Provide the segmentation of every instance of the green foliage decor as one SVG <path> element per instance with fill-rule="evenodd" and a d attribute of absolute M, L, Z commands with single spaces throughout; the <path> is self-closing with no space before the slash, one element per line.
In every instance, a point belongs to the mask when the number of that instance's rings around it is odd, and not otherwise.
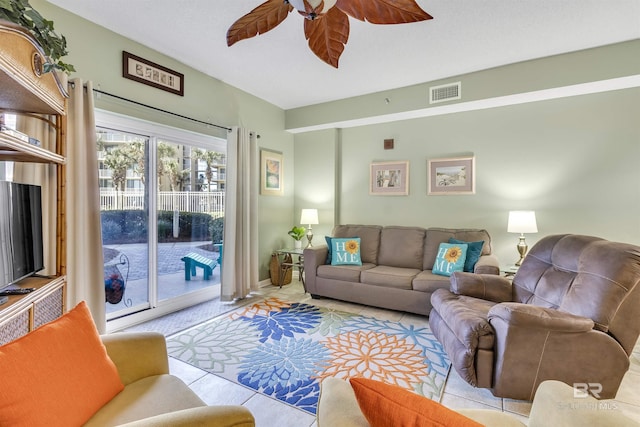
<path fill-rule="evenodd" d="M 288 233 L 289 237 L 290 236 L 296 240 L 300 240 L 304 237 L 306 229 L 303 227 L 294 226 Z"/>
<path fill-rule="evenodd" d="M 68 54 L 66 38 L 62 35 L 58 35 L 54 30 L 54 22 L 46 19 L 37 11 L 31 6 L 27 0 L 0 0 L 0 19 L 8 21 L 21 26 L 28 30 L 38 42 L 51 62 L 44 63 L 44 71 L 47 72 L 57 69 L 69 73 L 75 71 L 74 65 L 65 63 L 60 59 Z"/>

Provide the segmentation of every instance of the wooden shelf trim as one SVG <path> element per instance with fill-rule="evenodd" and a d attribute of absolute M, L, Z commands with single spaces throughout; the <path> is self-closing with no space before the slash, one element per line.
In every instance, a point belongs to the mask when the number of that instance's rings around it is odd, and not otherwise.
<path fill-rule="evenodd" d="M 41 163 L 50 163 L 65 164 L 66 160 L 63 156 L 35 145 L 27 143 L 11 135 L 0 132 L 0 160 Z"/>
<path fill-rule="evenodd" d="M 20 111 L 48 114 L 65 114 L 65 99 L 69 96 L 62 86 L 54 72 L 37 74 L 33 62 L 34 55 L 39 55 L 44 63 L 45 54 L 30 34 L 20 27 L 11 24 L 5 21 L 0 21 L 0 39 L 4 39 L 0 46 L 0 87 L 7 88 L 11 86 L 12 90 L 3 91 L 0 95 L 0 108 L 10 108 Z"/>

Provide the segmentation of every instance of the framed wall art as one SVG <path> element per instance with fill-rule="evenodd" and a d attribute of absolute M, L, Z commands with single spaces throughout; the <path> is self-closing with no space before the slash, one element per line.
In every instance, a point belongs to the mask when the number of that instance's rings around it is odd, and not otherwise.
<path fill-rule="evenodd" d="M 370 194 L 375 195 L 409 195 L 409 161 L 399 161 L 397 162 L 375 162 L 370 164 Z"/>
<path fill-rule="evenodd" d="M 428 181 L 427 186 L 429 195 L 475 194 L 475 157 L 472 156 L 468 157 L 449 158 L 428 160 Z"/>
<path fill-rule="evenodd" d="M 260 194 L 265 195 L 272 195 L 281 196 L 284 194 L 283 179 L 283 157 L 282 153 L 263 149 L 260 150 L 260 162 L 261 166 L 260 175 Z"/>
<path fill-rule="evenodd" d="M 175 71 L 139 57 L 123 50 L 122 62 L 123 68 L 123 77 L 129 79 L 160 89 L 176 94 L 180 96 L 184 96 L 184 75 Z"/>

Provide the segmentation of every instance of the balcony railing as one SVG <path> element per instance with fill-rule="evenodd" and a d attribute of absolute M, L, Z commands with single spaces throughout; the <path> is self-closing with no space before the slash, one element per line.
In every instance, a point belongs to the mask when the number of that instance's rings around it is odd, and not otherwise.
<path fill-rule="evenodd" d="M 224 211 L 225 193 L 222 191 L 210 192 L 159 192 L 157 198 L 158 210 L 189 212 L 196 212 L 209 213 L 215 216 L 223 215 Z M 145 205 L 144 202 L 145 195 L 144 190 L 135 190 L 119 191 L 111 189 L 100 189 L 100 207 L 102 211 L 107 210 L 143 210 Z"/>

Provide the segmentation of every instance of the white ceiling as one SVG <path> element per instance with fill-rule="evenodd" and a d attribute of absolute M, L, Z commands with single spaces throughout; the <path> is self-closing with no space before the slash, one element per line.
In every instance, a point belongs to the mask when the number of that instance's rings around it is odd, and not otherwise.
<path fill-rule="evenodd" d="M 426 82 L 511 63 L 640 38 L 640 0 L 417 0 L 418 4 L 435 19 L 428 21 L 397 25 L 373 25 L 350 18 L 350 37 L 337 69 L 322 62 L 309 49 L 303 33 L 303 17 L 293 11 L 283 23 L 269 32 L 226 47 L 226 32 L 233 22 L 263 2 L 257 0 L 48 0 L 54 4 L 162 53 L 198 70 L 285 109 L 293 108 Z"/>

